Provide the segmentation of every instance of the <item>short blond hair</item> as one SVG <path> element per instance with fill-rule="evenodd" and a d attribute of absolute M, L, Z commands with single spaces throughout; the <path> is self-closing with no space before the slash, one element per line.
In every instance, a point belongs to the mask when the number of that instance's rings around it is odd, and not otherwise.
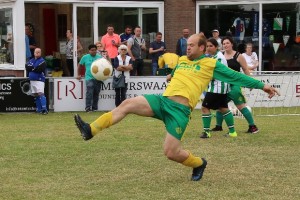
<path fill-rule="evenodd" d="M 120 54 L 122 49 L 126 49 L 126 51 L 128 51 L 128 47 L 125 45 L 123 44 L 118 47 L 118 51 Z"/>

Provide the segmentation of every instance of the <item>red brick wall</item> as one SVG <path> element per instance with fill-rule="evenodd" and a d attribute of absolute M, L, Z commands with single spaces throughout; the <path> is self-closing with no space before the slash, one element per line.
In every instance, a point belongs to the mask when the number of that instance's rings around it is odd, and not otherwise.
<path fill-rule="evenodd" d="M 196 16 L 196 4 L 194 0 L 165 0 L 164 3 L 164 12 L 165 19 L 164 23 L 165 27 L 164 40 L 166 43 L 167 49 L 171 52 L 175 52 L 176 48 L 176 43 L 178 39 L 182 36 L 182 29 L 185 28 L 189 28 L 191 33 L 195 33 L 196 27 L 195 14 Z"/>
<path fill-rule="evenodd" d="M 7 76 L 12 77 L 10 76 L 20 77 L 24 77 L 24 71 L 22 70 L 5 70 L 1 69 L 0 72 L 0 77 L 4 77 Z"/>

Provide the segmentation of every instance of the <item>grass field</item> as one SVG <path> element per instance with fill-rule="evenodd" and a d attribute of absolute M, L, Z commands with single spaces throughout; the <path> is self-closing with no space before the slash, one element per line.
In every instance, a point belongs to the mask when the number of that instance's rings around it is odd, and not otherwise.
<path fill-rule="evenodd" d="M 281 199 L 300 199 L 300 116 L 255 116 L 256 123 L 261 130 L 259 134 L 249 135 L 243 132 L 248 128 L 245 119 L 236 118 L 236 129 L 239 134 L 237 138 L 225 138 L 226 127 L 224 132 L 214 133 L 212 138 L 203 140 L 199 138 L 202 128 L 201 113 L 197 110 L 193 112 L 190 125 L 187 130 L 183 145 L 187 149 L 209 161 L 202 180 L 198 182 L 190 182 L 191 169 L 166 159 L 162 149 L 165 132 L 163 124 L 158 120 L 130 115 L 124 121 L 104 131 L 88 142 L 82 140 L 74 124 L 72 112 L 60 113 L 50 113 L 46 116 L 30 113 L 0 114 L 1 145 L 0 152 L 0 199 L 113 199 L 147 199 L 151 200 L 162 199 L 252 199 Z M 89 122 L 93 121 L 101 113 L 81 113 L 82 118 Z"/>

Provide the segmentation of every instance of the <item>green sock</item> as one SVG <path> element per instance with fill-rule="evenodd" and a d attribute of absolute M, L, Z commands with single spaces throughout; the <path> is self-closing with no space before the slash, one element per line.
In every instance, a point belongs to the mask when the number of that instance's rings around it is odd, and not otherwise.
<path fill-rule="evenodd" d="M 204 131 L 209 131 L 210 130 L 211 120 L 212 116 L 211 118 L 211 114 L 202 114 L 203 127 Z"/>
<path fill-rule="evenodd" d="M 229 129 L 229 133 L 231 133 L 235 132 L 234 122 L 234 118 L 232 113 L 229 109 L 227 112 L 223 114 L 223 116 L 227 125 Z"/>
<path fill-rule="evenodd" d="M 252 114 L 247 107 L 245 107 L 241 110 L 240 111 L 243 115 L 247 121 L 249 125 L 254 125 L 254 120 Z"/>
<path fill-rule="evenodd" d="M 216 125 L 218 126 L 222 126 L 223 120 L 223 115 L 220 111 L 216 111 Z"/>

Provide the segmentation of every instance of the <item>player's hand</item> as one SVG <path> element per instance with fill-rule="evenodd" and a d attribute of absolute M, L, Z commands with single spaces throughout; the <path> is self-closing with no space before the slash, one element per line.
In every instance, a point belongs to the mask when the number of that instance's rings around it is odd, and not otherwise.
<path fill-rule="evenodd" d="M 277 94 L 279 97 L 280 95 L 279 91 L 275 88 L 269 85 L 264 85 L 263 90 L 265 92 L 269 94 L 269 96 L 268 96 L 270 99 Z"/>

